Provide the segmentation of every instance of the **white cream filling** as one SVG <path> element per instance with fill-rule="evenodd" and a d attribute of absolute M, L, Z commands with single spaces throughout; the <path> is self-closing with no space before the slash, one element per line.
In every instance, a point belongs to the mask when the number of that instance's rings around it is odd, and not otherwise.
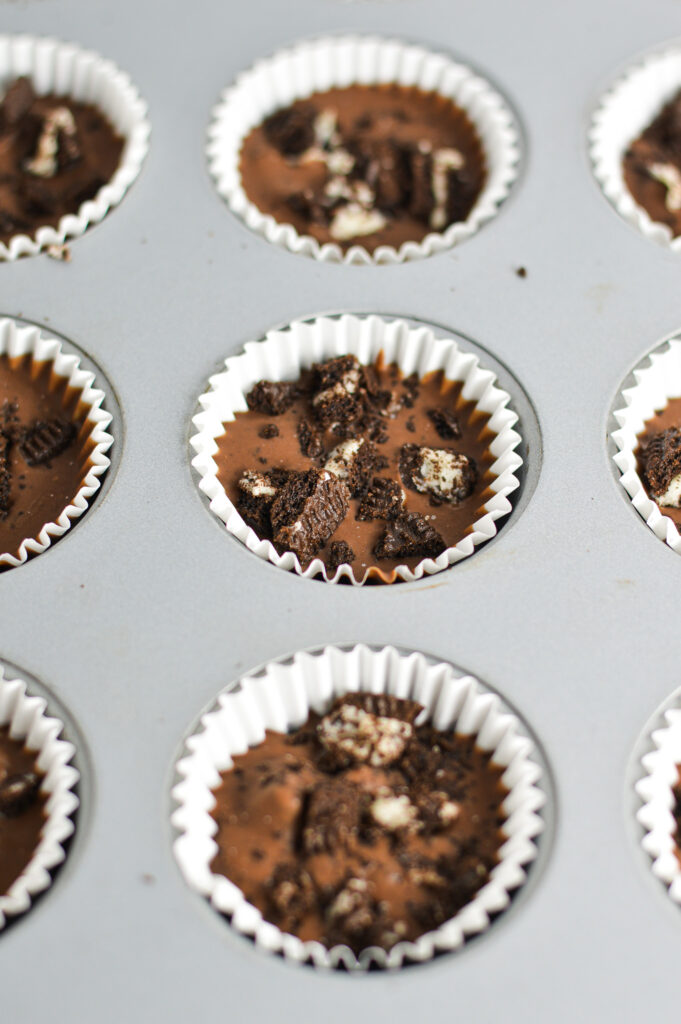
<path fill-rule="evenodd" d="M 681 507 L 681 473 L 672 478 L 665 492 L 655 497 L 657 504 L 666 507 Z"/>
<path fill-rule="evenodd" d="M 439 449 L 424 448 L 421 451 L 422 462 L 419 471 L 425 485 L 426 489 L 438 494 L 450 494 L 453 489 L 461 486 L 463 482 L 463 468 L 465 464 L 464 457 Z"/>
<path fill-rule="evenodd" d="M 329 230 L 332 237 L 340 241 L 350 240 L 355 237 L 370 235 L 383 229 L 387 222 L 385 217 L 377 210 L 368 210 L 357 203 L 351 202 L 346 206 L 339 209 L 334 215 Z"/>
<path fill-rule="evenodd" d="M 337 446 L 332 450 L 324 468 L 335 475 L 342 480 L 347 480 L 353 462 L 360 448 L 364 442 L 363 438 L 361 439 L 348 439 Z"/>
<path fill-rule="evenodd" d="M 649 166 L 648 170 L 651 176 L 665 186 L 667 190 L 665 201 L 666 208 L 671 212 L 681 210 L 681 171 L 674 165 L 670 163 L 657 163 Z"/>
<path fill-rule="evenodd" d="M 58 167 L 57 159 L 58 151 L 58 132 L 62 131 L 69 136 L 74 137 L 76 133 L 75 121 L 71 112 L 67 107 L 56 107 L 45 118 L 42 131 L 37 143 L 35 155 L 24 163 L 25 170 L 38 177 L 51 178 L 56 174 Z"/>
<path fill-rule="evenodd" d="M 464 165 L 465 161 L 460 151 L 452 148 L 443 148 L 434 152 L 432 160 L 432 167 L 431 186 L 435 205 L 430 215 L 430 226 L 435 229 L 440 229 L 446 226 L 447 219 L 448 183 L 448 171 L 453 170 L 460 170 Z"/>

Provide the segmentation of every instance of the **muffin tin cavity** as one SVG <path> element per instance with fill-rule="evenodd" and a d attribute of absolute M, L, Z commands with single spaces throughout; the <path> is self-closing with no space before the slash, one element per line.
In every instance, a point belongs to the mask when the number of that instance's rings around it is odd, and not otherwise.
<path fill-rule="evenodd" d="M 207 150 L 209 167 L 218 191 L 232 209 L 252 229 L 274 244 L 321 261 L 361 264 L 402 262 L 442 251 L 475 234 L 483 224 L 495 215 L 517 176 L 520 159 L 520 140 L 516 120 L 506 100 L 482 77 L 446 56 L 395 40 L 356 36 L 337 36 L 303 42 L 259 62 L 238 77 L 235 84 L 224 91 L 213 113 Z M 321 243 L 310 235 L 298 233 L 291 223 L 282 223 L 262 211 L 247 197 L 241 177 L 240 156 L 244 139 L 269 116 L 296 101 L 337 88 L 394 84 L 437 93 L 460 108 L 471 122 L 481 143 L 486 167 L 486 179 L 468 215 L 442 230 L 433 230 L 420 241 L 405 241 L 396 248 L 382 243 L 370 253 L 359 241 L 344 250 L 336 241 Z M 357 208 L 361 195 L 353 204 L 354 215 L 367 217 Z"/>
<path fill-rule="evenodd" d="M 53 255 L 64 257 L 61 248 L 68 239 L 82 235 L 89 225 L 100 222 L 111 208 L 118 204 L 139 174 L 148 149 L 150 126 L 146 116 L 146 105 L 126 74 L 109 61 L 92 52 L 48 38 L 1 35 L 0 40 L 0 88 L 3 94 L 18 77 L 28 77 L 38 96 L 53 95 L 96 107 L 107 119 L 115 131 L 123 140 L 123 148 L 118 165 L 111 178 L 100 186 L 92 198 L 82 202 L 70 213 L 61 216 L 56 226 L 40 226 L 29 234 L 19 230 L 6 242 L 0 242 L 0 260 L 13 260 L 21 256 L 34 255 L 53 246 Z M 64 125 L 60 122 L 53 127 L 47 124 L 43 128 L 45 153 L 51 149 L 50 136 L 56 129 L 64 135 Z M 40 168 L 40 175 L 51 172 L 47 165 Z M 69 115 L 67 110 L 65 124 L 69 131 Z"/>
<path fill-rule="evenodd" d="M 228 531 L 261 558 L 304 577 L 351 583 L 411 581 L 436 573 L 472 554 L 478 546 L 493 539 L 518 500 L 522 481 L 537 478 L 540 443 L 532 443 L 532 466 L 527 465 L 528 443 L 538 440 L 538 428 L 531 407 L 508 372 L 476 345 L 452 332 L 411 320 L 345 314 L 294 322 L 285 328 L 271 331 L 259 342 L 248 342 L 242 354 L 225 360 L 225 370 L 209 379 L 209 389 L 199 399 L 201 410 L 192 420 L 198 432 L 191 438 L 199 489 L 210 499 L 210 510 L 226 524 Z M 247 408 L 246 396 L 260 380 L 295 381 L 315 363 L 350 354 L 363 365 L 396 363 L 405 378 L 413 374 L 420 380 L 441 370 L 446 378 L 461 387 L 461 398 L 470 404 L 472 418 L 489 417 L 481 432 L 488 444 L 481 498 L 471 497 L 470 526 L 438 552 L 383 569 L 380 556 L 373 559 L 376 564 L 354 569 L 351 563 L 328 567 L 317 554 L 306 561 L 292 550 L 276 549 L 271 541 L 258 535 L 243 519 L 223 482 L 219 444 L 229 442 L 229 422 Z M 457 440 L 440 441 L 433 430 L 436 447 L 457 449 Z M 411 512 L 408 483 L 403 508 Z M 437 507 L 426 512 L 437 526 Z M 253 467 L 249 465 L 238 466 L 238 474 Z M 508 382 L 511 393 L 498 385 Z M 518 398 L 522 416 L 514 408 Z M 386 475 L 396 470 L 391 463 Z"/>
<path fill-rule="evenodd" d="M 12 745 L 16 740 L 34 760 L 31 772 L 6 776 L 0 781 L 20 798 L 0 802 L 0 813 L 6 831 L 16 826 L 28 834 L 27 818 L 35 814 L 41 801 L 43 822 L 36 837 L 36 845 L 19 874 L 4 892 L 0 893 L 0 932 L 17 917 L 28 911 L 37 897 L 51 886 L 54 876 L 64 861 L 71 846 L 80 802 L 79 788 L 80 776 L 75 747 L 67 736 L 73 738 L 74 732 L 70 725 L 65 726 L 61 710 L 40 684 L 31 679 L 27 680 L 12 665 L 0 663 L 0 733 Z"/>
<path fill-rule="evenodd" d="M 257 945 L 299 963 L 346 968 L 393 967 L 430 960 L 440 953 L 460 949 L 468 938 L 486 932 L 494 918 L 506 911 L 535 869 L 547 821 L 544 808 L 550 794 L 548 772 L 529 730 L 498 696 L 473 677 L 415 652 L 361 645 L 353 647 L 327 647 L 270 663 L 222 692 L 187 740 L 185 752 L 177 764 L 178 781 L 172 794 L 177 806 L 171 819 L 179 834 L 173 847 L 185 881 L 228 918 L 236 931 L 254 939 Z M 303 725 L 312 711 L 324 715 L 338 697 L 354 693 L 414 700 L 426 710 L 419 715 L 440 731 L 474 738 L 476 747 L 504 771 L 500 779 L 507 793 L 501 806 L 504 817 L 498 859 L 482 888 L 451 918 L 414 941 L 399 941 L 388 950 L 373 946 L 355 954 L 345 945 L 328 947 L 316 941 L 304 941 L 265 920 L 234 883 L 211 869 L 218 848 L 214 839 L 216 824 L 209 811 L 216 804 L 211 791 L 220 783 L 220 773 L 232 768 L 232 758 L 263 741 L 266 729 L 284 733 Z M 387 729 L 395 720 L 381 717 Z"/>
<path fill-rule="evenodd" d="M 646 486 L 640 457 L 640 438 L 651 427 L 646 425 L 672 401 L 681 397 L 681 338 L 675 333 L 642 359 L 627 376 L 618 392 L 610 417 L 617 427 L 610 430 L 610 450 L 614 464 L 619 472 L 619 481 L 631 504 L 656 536 L 667 543 L 675 551 L 681 554 L 681 534 L 677 525 L 678 509 L 669 514 L 653 500 Z M 681 426 L 681 409 L 678 420 Z"/>
<path fill-rule="evenodd" d="M 630 67 L 601 98 L 594 112 L 589 133 L 589 147 L 593 171 L 606 197 L 621 216 L 636 227 L 647 238 L 676 252 L 681 251 L 681 236 L 675 236 L 667 225 L 651 218 L 650 214 L 636 201 L 625 180 L 623 158 L 629 147 L 654 120 L 668 101 L 672 100 L 681 88 L 681 46 L 675 45 L 646 55 Z M 669 174 L 681 184 L 681 177 L 667 161 L 660 167 L 664 155 L 658 150 L 657 157 L 651 154 L 651 160 L 657 160 L 657 166 L 651 165 L 660 184 L 658 202 L 662 196 L 662 181 L 669 186 L 665 200 L 669 212 L 676 210 L 675 185 Z"/>
<path fill-rule="evenodd" d="M 24 564 L 31 557 L 44 552 L 76 523 L 98 496 L 112 463 L 108 455 L 115 439 L 109 429 L 116 414 L 109 409 L 115 406 L 112 389 L 99 369 L 72 344 L 28 322 L 0 316 L 0 365 L 5 376 L 6 393 L 0 396 L 2 408 L 1 438 L 2 442 L 2 516 L 7 527 L 0 552 L 0 570 Z M 106 392 L 99 387 L 104 382 Z"/>

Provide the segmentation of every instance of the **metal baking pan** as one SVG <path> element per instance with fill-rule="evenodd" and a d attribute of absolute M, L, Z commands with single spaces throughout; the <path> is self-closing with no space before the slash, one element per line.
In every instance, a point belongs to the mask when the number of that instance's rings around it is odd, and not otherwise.
<path fill-rule="evenodd" d="M 2 3 L 2 30 L 58 36 L 98 50 L 128 72 L 150 105 L 152 148 L 140 178 L 117 209 L 73 244 L 71 264 L 35 257 L 0 267 L 0 312 L 36 321 L 82 348 L 107 377 L 116 441 L 107 487 L 78 526 L 43 555 L 0 578 L 0 655 L 50 692 L 79 748 L 82 805 L 68 859 L 49 893 L 0 937 L 0 1016 L 19 1024 L 51 1019 L 88 1024 L 190 1019 L 372 1021 L 379 1016 L 404 1024 L 430 1013 L 481 1022 L 667 1019 L 677 1004 L 679 915 L 637 851 L 630 774 L 637 736 L 655 709 L 677 686 L 678 645 L 673 630 L 681 561 L 640 522 L 611 472 L 606 438 L 612 402 L 630 366 L 680 323 L 677 256 L 650 243 L 612 211 L 591 174 L 585 141 L 590 111 L 615 73 L 641 51 L 679 33 L 679 15 L 666 0 L 626 6 L 610 0 L 468 4 L 431 0 L 301 0 L 294 6 L 259 0 L 242 9 L 208 2 L 120 3 L 110 9 L 78 0 Z M 182 737 L 222 687 L 265 660 L 333 642 L 397 643 L 451 661 L 500 691 L 534 729 L 553 773 L 555 834 L 546 847 L 544 868 L 512 911 L 460 953 L 394 973 L 359 978 L 290 966 L 241 939 L 185 886 L 171 853 L 170 794 Z M 305 580 L 260 561 L 228 535 L 203 504 L 190 471 L 188 437 L 198 395 L 221 360 L 278 322 L 344 308 L 426 319 L 474 340 L 518 381 L 528 398 L 513 396 L 527 414 L 528 469 L 520 502 L 496 540 L 449 571 L 416 584 L 356 589 Z M 524 172 L 498 216 L 473 238 L 441 256 L 396 267 L 323 266 L 272 248 L 231 215 L 214 190 L 204 159 L 206 125 L 220 90 L 256 59 L 311 33 L 351 30 L 394 35 L 451 52 L 489 76 L 517 110 L 525 133 Z"/>

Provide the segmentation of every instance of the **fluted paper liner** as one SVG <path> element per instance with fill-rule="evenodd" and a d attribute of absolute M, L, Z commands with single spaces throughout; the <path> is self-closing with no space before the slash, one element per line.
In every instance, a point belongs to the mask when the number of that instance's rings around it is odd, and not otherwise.
<path fill-rule="evenodd" d="M 594 173 L 606 197 L 622 217 L 635 226 L 648 238 L 675 251 L 681 251 L 681 237 L 674 238 L 669 226 L 652 220 L 646 210 L 637 203 L 625 183 L 622 166 L 622 159 L 629 145 L 637 138 L 681 87 L 681 47 L 677 46 L 645 56 L 621 76 L 602 98 L 594 114 L 589 134 L 590 152 Z"/>
<path fill-rule="evenodd" d="M 76 101 L 93 104 L 106 116 L 114 128 L 125 140 L 118 168 L 109 182 L 102 186 L 94 197 L 80 205 L 77 211 L 64 215 L 56 227 L 46 225 L 38 228 L 32 235 L 17 234 L 6 244 L 0 242 L 0 259 L 13 260 L 21 256 L 34 255 L 48 247 L 63 245 L 67 239 L 82 235 L 89 225 L 100 222 L 111 208 L 118 204 L 139 173 L 148 149 L 150 126 L 146 116 L 146 105 L 127 75 L 114 64 L 95 53 L 51 38 L 0 35 L 0 96 L 17 76 L 29 76 L 37 93 L 65 95 Z"/>
<path fill-rule="evenodd" d="M 40 792 L 47 797 L 44 810 L 46 815 L 39 842 L 30 860 L 20 875 L 5 894 L 0 894 L 0 933 L 8 922 L 9 918 L 25 912 L 30 908 L 33 898 L 51 886 L 53 870 L 66 858 L 64 845 L 74 831 L 73 816 L 80 803 L 74 789 L 79 780 L 79 772 L 70 762 L 76 750 L 71 743 L 59 738 L 63 729 L 63 722 L 46 714 L 47 703 L 42 697 L 29 695 L 24 681 L 18 678 L 9 680 L 0 664 L 0 727 L 8 727 L 11 738 L 22 742 L 31 752 L 35 752 L 37 766 L 44 775 Z"/>
<path fill-rule="evenodd" d="M 508 194 L 517 175 L 520 156 L 520 143 L 514 117 L 504 99 L 489 83 L 466 66 L 446 56 L 398 40 L 358 36 L 338 36 L 305 41 L 256 63 L 221 94 L 210 124 L 207 150 L 208 164 L 219 193 L 250 228 L 274 244 L 321 261 L 358 264 L 397 263 L 443 251 L 476 233 L 495 213 Z M 449 226 L 445 231 L 429 233 L 421 242 L 407 241 L 398 249 L 384 244 L 371 253 L 360 244 L 351 246 L 345 253 L 337 243 L 321 244 L 309 235 L 299 235 L 291 224 L 283 224 L 263 213 L 245 196 L 239 169 L 240 150 L 245 137 L 270 114 L 316 92 L 355 84 L 372 85 L 389 82 L 437 92 L 463 109 L 476 127 L 486 159 L 487 179 L 467 219 Z"/>
<path fill-rule="evenodd" d="M 618 450 L 613 458 L 621 473 L 620 482 L 630 498 L 632 504 L 656 536 L 665 542 L 676 551 L 681 553 L 681 535 L 675 523 L 670 516 L 663 514 L 649 495 L 639 473 L 635 450 L 639 442 L 638 435 L 643 431 L 646 422 L 665 407 L 670 399 L 681 397 L 681 339 L 674 337 L 665 342 L 662 348 L 646 357 L 634 373 L 636 384 L 621 391 L 622 405 L 612 413 L 620 426 L 611 435 Z"/>
<path fill-rule="evenodd" d="M 237 687 L 219 695 L 214 709 L 202 716 L 199 728 L 186 740 L 186 753 L 176 766 L 181 780 L 172 790 L 177 806 L 171 821 L 180 834 L 173 848 L 186 883 L 208 899 L 215 910 L 229 916 L 233 927 L 263 948 L 298 962 L 310 961 L 317 967 L 367 968 L 372 965 L 395 968 L 406 962 L 430 960 L 436 953 L 460 948 L 467 937 L 488 929 L 492 917 L 509 907 L 512 892 L 525 883 L 527 867 L 537 854 L 536 838 L 544 826 L 539 812 L 546 798 L 537 784 L 543 772 L 533 757 L 534 746 L 517 717 L 502 708 L 500 700 L 470 675 L 459 676 L 451 665 L 431 662 L 419 653 L 406 654 L 394 648 L 372 649 L 361 644 L 351 649 L 328 647 L 313 653 L 299 653 L 286 661 L 270 663 L 255 675 L 243 677 Z M 494 763 L 505 768 L 502 780 L 509 792 L 502 806 L 506 818 L 502 829 L 506 837 L 488 883 L 452 919 L 413 942 L 401 942 L 388 952 L 373 946 L 356 955 L 346 946 L 327 948 L 319 942 L 305 942 L 267 922 L 232 881 L 211 871 L 210 864 L 218 848 L 213 838 L 218 828 L 210 813 L 216 803 L 211 790 L 220 783 L 220 773 L 232 767 L 232 757 L 265 740 L 265 729 L 285 732 L 303 725 L 311 710 L 324 714 L 336 697 L 356 691 L 388 694 L 420 702 L 435 728 L 475 736 L 477 745 L 491 754 Z"/>
<path fill-rule="evenodd" d="M 681 904 L 681 865 L 676 852 L 679 840 L 675 837 L 676 824 L 673 814 L 675 800 L 673 790 L 678 781 L 678 767 L 681 763 L 681 707 L 668 708 L 664 715 L 666 725 L 653 731 L 651 737 L 656 749 L 642 757 L 642 764 L 646 774 L 636 785 L 636 790 L 643 803 L 636 817 L 645 830 L 642 842 L 643 848 L 652 859 L 652 872 L 666 886 L 669 895 L 674 902 Z"/>
<path fill-rule="evenodd" d="M 476 355 L 462 351 L 453 339 L 439 338 L 426 326 L 414 327 L 401 320 L 387 321 L 377 316 L 344 315 L 338 318 L 323 317 L 310 321 L 295 321 L 284 329 L 270 331 L 262 341 L 247 343 L 242 354 L 225 359 L 225 370 L 209 379 L 209 390 L 198 399 L 203 410 L 192 420 L 198 431 L 189 441 L 197 454 L 191 464 L 199 475 L 199 488 L 209 497 L 211 510 L 226 524 L 228 530 L 260 558 L 309 578 L 319 574 L 327 581 L 336 583 L 344 578 L 361 586 L 371 575 L 389 583 L 398 578 L 409 582 L 442 570 L 473 553 L 475 547 L 497 535 L 496 521 L 513 511 L 508 496 L 520 486 L 516 473 L 523 461 L 516 450 L 522 439 L 513 428 L 519 417 L 507 407 L 511 396 L 496 385 L 494 372 L 482 368 Z M 387 363 L 396 362 L 406 376 L 416 372 L 419 377 L 441 369 L 449 380 L 463 382 L 463 397 L 476 403 L 475 408 L 489 415 L 488 429 L 495 435 L 488 446 L 495 460 L 489 470 L 491 478 L 486 486 L 494 492 L 468 533 L 455 545 L 447 548 L 436 559 L 425 558 L 412 570 L 404 564 L 387 574 L 384 570 L 369 569 L 359 581 L 348 564 L 341 567 L 330 575 L 320 558 L 315 558 L 304 570 L 294 552 L 278 553 L 271 541 L 260 539 L 241 517 L 218 478 L 214 456 L 218 451 L 217 439 L 225 433 L 224 424 L 235 418 L 235 412 L 247 410 L 246 395 L 259 379 L 294 380 L 314 362 L 352 353 L 364 364 L 374 363 L 381 352 Z"/>
<path fill-rule="evenodd" d="M 113 437 L 106 431 L 113 417 L 100 407 L 105 397 L 104 392 L 93 387 L 96 375 L 81 368 L 78 356 L 65 353 L 60 342 L 36 326 L 21 324 L 9 318 L 0 318 L 0 356 L 18 357 L 30 354 L 34 364 L 51 362 L 54 373 L 68 381 L 68 386 L 79 392 L 78 405 L 84 424 L 74 444 L 91 445 L 83 481 L 78 491 L 56 520 L 45 524 L 37 537 L 23 539 L 17 552 L 0 552 L 0 569 L 23 564 L 31 556 L 41 553 L 51 546 L 53 540 L 61 537 L 88 508 L 91 500 L 101 486 L 101 480 L 111 463 L 106 454 L 113 442 Z"/>

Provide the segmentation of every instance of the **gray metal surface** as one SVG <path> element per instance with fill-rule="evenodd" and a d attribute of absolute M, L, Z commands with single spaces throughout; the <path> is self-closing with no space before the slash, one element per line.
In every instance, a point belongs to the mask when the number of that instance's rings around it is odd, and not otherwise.
<path fill-rule="evenodd" d="M 633 4 L 602 0 L 560 5 L 534 0 L 401 0 L 370 2 L 252 0 L 249 5 L 119 0 L 114 6 L 70 0 L 0 3 L 1 29 L 58 35 L 98 49 L 128 71 L 150 104 L 153 145 L 143 173 L 119 208 L 75 244 L 70 266 L 39 258 L 0 267 L 0 312 L 28 317 L 64 333 L 97 361 L 116 389 L 124 423 L 118 471 L 111 486 L 70 536 L 44 555 L 0 577 L 0 654 L 38 678 L 66 705 L 88 749 L 80 762 L 87 775 L 78 841 L 53 891 L 0 939 L 0 1018 L 18 1024 L 54 1018 L 78 1024 L 190 1020 L 370 1022 L 380 1016 L 402 1024 L 433 1014 L 477 1023 L 668 1020 L 677 1008 L 680 919 L 633 850 L 626 768 L 637 736 L 653 710 L 678 684 L 679 642 L 675 632 L 681 560 L 636 519 L 608 467 L 607 416 L 621 377 L 644 352 L 681 323 L 678 257 L 647 242 L 608 207 L 591 175 L 584 144 L 588 114 L 600 90 L 630 56 L 681 33 L 681 6 L 673 0 Z M 168 817 L 173 763 L 188 724 L 221 687 L 252 666 L 300 647 L 356 641 L 399 643 L 450 659 L 498 689 L 523 713 L 544 745 L 557 782 L 557 829 L 549 861 L 522 907 L 463 953 L 392 975 L 354 978 L 298 969 L 258 952 L 234 935 L 184 884 L 172 858 Z M 196 397 L 218 361 L 273 324 L 323 309 L 381 309 L 443 323 L 472 337 L 510 367 L 534 402 L 543 435 L 543 471 L 529 503 L 494 543 L 446 573 L 418 584 L 355 590 L 299 579 L 255 558 L 220 530 L 202 504 L 190 475 L 186 440 Z M 526 172 L 498 218 L 458 249 L 426 261 L 392 268 L 327 267 L 271 248 L 230 214 L 213 191 L 203 156 L 207 118 L 220 89 L 253 60 L 304 34 L 347 29 L 391 33 L 448 49 L 492 75 L 517 108 L 527 136 Z"/>

